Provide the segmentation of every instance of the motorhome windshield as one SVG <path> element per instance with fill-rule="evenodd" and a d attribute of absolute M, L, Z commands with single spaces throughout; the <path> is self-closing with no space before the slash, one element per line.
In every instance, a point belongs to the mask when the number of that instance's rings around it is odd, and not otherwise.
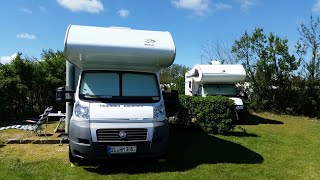
<path fill-rule="evenodd" d="M 215 95 L 230 96 L 237 96 L 237 89 L 235 85 L 233 84 L 205 84 L 204 86 L 203 84 L 204 92 L 205 96 Z"/>
<path fill-rule="evenodd" d="M 82 76 L 79 92 L 79 97 L 80 99 L 96 101 L 110 102 L 137 103 L 146 103 L 159 102 L 160 98 L 158 82 L 156 74 L 150 73 L 143 73 L 121 72 L 99 71 L 83 71 Z"/>

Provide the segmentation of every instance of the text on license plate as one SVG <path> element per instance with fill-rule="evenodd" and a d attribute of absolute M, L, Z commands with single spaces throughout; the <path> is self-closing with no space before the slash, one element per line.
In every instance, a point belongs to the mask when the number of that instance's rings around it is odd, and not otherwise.
<path fill-rule="evenodd" d="M 132 153 L 136 153 L 137 147 L 135 146 L 108 146 L 108 154 L 117 154 Z"/>

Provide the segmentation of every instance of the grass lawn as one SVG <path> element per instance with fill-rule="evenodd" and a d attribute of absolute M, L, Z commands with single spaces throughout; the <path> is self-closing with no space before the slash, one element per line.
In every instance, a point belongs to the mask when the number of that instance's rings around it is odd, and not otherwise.
<path fill-rule="evenodd" d="M 261 113 L 248 116 L 241 126 L 246 129 L 247 133 L 235 132 L 228 136 L 220 135 L 208 135 L 197 129 L 171 125 L 171 144 L 167 162 L 161 163 L 156 163 L 152 161 L 136 161 L 100 164 L 96 166 L 78 166 L 72 167 L 68 160 L 68 144 L 59 147 L 57 133 L 49 137 L 54 144 L 37 144 L 33 143 L 19 144 L 5 144 L 0 146 L 0 179 L 109 179 L 113 178 L 118 179 L 188 179 L 320 179 L 320 120 L 310 119 L 302 117 L 274 115 L 269 113 Z M 3 134 L 2 138 L 13 138 L 22 135 L 20 130 L 9 130 Z M 50 124 L 49 132 L 52 132 L 56 122 Z"/>

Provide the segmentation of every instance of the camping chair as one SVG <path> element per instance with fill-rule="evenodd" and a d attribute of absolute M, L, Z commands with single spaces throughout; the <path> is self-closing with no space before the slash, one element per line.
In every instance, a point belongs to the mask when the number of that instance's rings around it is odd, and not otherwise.
<path fill-rule="evenodd" d="M 21 143 L 25 137 L 30 137 L 33 132 L 39 139 L 42 144 L 42 139 L 40 138 L 42 134 L 45 136 L 47 142 L 48 138 L 46 134 L 47 128 L 48 116 L 51 111 L 53 108 L 54 107 L 50 106 L 45 109 L 44 113 L 40 115 L 40 118 L 29 118 L 23 121 L 28 124 L 23 126 L 25 127 L 21 128 L 24 129 L 26 131 L 22 137 L 21 136 L 20 143 Z M 46 127 L 44 128 L 43 129 L 43 125 L 45 122 Z"/>

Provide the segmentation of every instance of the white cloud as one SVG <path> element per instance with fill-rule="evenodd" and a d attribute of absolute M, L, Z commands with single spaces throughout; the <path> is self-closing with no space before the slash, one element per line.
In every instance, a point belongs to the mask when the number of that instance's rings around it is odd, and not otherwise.
<path fill-rule="evenodd" d="M 257 4 L 257 0 L 240 0 L 240 7 L 245 10 L 247 10 L 251 8 L 253 6 Z"/>
<path fill-rule="evenodd" d="M 320 0 L 316 0 L 318 1 L 313 5 L 312 10 L 314 12 L 320 12 Z"/>
<path fill-rule="evenodd" d="M 20 8 L 20 11 L 27 14 L 32 14 L 32 11 L 30 9 L 23 7 L 24 8 Z"/>
<path fill-rule="evenodd" d="M 22 39 L 26 39 L 35 40 L 37 37 L 35 35 L 27 33 L 19 33 L 21 34 L 17 34 L 16 37 L 17 38 Z"/>
<path fill-rule="evenodd" d="M 17 53 L 14 53 L 14 54 L 7 56 L 1 56 L 0 59 L 0 63 L 2 64 L 6 64 L 11 62 L 17 55 Z"/>
<path fill-rule="evenodd" d="M 41 5 L 38 6 L 41 12 L 44 13 L 48 13 L 47 8 Z"/>
<path fill-rule="evenodd" d="M 209 10 L 209 4 L 208 0 L 171 0 L 171 3 L 177 8 L 187 9 L 192 11 L 197 15 L 202 15 L 206 14 Z"/>
<path fill-rule="evenodd" d="M 99 0 L 57 0 L 58 4 L 65 8 L 70 10 L 73 12 L 81 12 L 81 11 L 85 12 L 94 13 L 98 13 L 104 10 L 104 7 L 101 1 Z"/>
<path fill-rule="evenodd" d="M 213 6 L 215 11 L 220 11 L 225 10 L 232 9 L 232 6 L 231 5 L 219 2 L 218 3 L 214 3 Z"/>
<path fill-rule="evenodd" d="M 125 18 L 129 16 L 130 15 L 130 11 L 126 9 L 120 9 L 117 13 L 120 17 Z"/>

